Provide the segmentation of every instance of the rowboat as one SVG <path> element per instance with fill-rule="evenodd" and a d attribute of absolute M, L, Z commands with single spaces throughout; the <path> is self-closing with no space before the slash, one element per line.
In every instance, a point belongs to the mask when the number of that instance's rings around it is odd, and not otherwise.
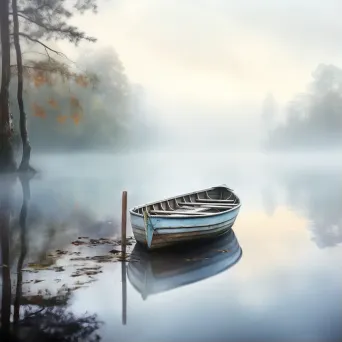
<path fill-rule="evenodd" d="M 218 186 L 176 196 L 162 200 L 138 206 L 130 209 L 130 217 L 133 233 L 136 241 L 151 250 L 158 248 L 166 247 L 199 239 L 209 239 L 225 233 L 231 229 L 237 217 L 241 205 L 240 200 L 233 190 L 224 185 Z"/>
<path fill-rule="evenodd" d="M 135 290 L 140 293 L 143 299 L 146 300 L 148 296 L 164 292 L 195 283 L 209 278 L 228 270 L 240 260 L 242 255 L 242 250 L 232 229 L 231 231 L 219 238 L 206 242 L 198 242 L 191 249 L 183 247 L 182 250 L 178 245 L 175 249 L 148 251 L 142 246 L 137 244 L 134 248 L 131 255 L 131 261 L 128 265 L 127 273 L 128 279 Z"/>

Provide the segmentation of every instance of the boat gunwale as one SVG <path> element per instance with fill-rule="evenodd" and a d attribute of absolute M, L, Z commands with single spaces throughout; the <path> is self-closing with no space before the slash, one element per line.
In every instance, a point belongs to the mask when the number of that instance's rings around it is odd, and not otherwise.
<path fill-rule="evenodd" d="M 174 199 L 178 197 L 186 196 L 196 194 L 200 192 L 213 190 L 217 188 L 224 188 L 230 191 L 235 196 L 238 201 L 238 203 L 235 207 L 227 209 L 227 210 L 215 213 L 208 213 L 204 216 L 196 215 L 190 216 L 183 214 L 177 214 L 177 216 L 169 215 L 163 215 L 161 214 L 150 216 L 151 217 L 171 219 L 187 218 L 185 219 L 204 218 L 209 217 L 218 216 L 237 209 L 241 207 L 241 203 L 240 198 L 236 195 L 232 189 L 225 185 L 219 185 L 208 188 L 187 193 L 174 196 L 164 199 L 144 204 L 136 206 L 130 209 L 129 210 L 130 214 L 139 217 L 143 217 L 143 214 L 136 213 L 134 210 L 139 209 L 162 202 L 167 201 Z"/>

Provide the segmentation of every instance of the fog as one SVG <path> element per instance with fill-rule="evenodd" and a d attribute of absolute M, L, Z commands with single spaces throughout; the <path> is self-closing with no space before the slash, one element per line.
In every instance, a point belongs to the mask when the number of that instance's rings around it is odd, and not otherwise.
<path fill-rule="evenodd" d="M 253 192 L 263 195 L 266 212 L 272 213 L 275 206 L 272 195 L 274 185 L 267 184 L 265 175 L 269 172 L 279 180 L 280 169 L 274 170 L 274 166 L 290 168 L 282 183 L 295 184 L 294 178 L 303 176 L 295 167 L 316 170 L 322 163 L 332 170 L 340 169 L 342 118 L 342 71 L 338 66 L 342 59 L 337 53 L 340 43 L 337 37 L 342 27 L 328 24 L 335 15 L 328 6 L 337 4 L 332 0 L 327 3 L 288 2 L 286 6 L 262 1 L 248 8 L 235 1 L 228 4 L 222 1 L 174 3 L 170 1 L 149 0 L 138 4 L 128 4 L 122 1 L 100 1 L 98 14 L 76 16 L 72 22 L 99 39 L 96 44 L 81 43 L 77 48 L 63 41 L 53 44 L 76 62 L 71 67 L 96 74 L 98 84 L 85 86 L 56 77 L 53 83 L 36 84 L 36 80 L 26 82 L 25 99 L 32 152 L 32 163 L 41 173 L 34 181 L 35 187 L 51 200 L 61 197 L 68 210 L 60 209 L 63 213 L 58 224 L 75 233 L 87 220 L 89 229 L 101 222 L 111 222 L 107 228 L 112 232 L 117 228 L 118 216 L 112 213 L 119 210 L 119 192 L 126 187 L 133 195 L 132 203 L 219 183 L 228 183 L 245 191 L 246 184 L 253 188 L 258 180 L 254 180 L 255 174 L 262 174 L 262 181 Z M 40 221 L 57 221 L 52 208 L 59 205 L 35 196 L 32 211 Z M 16 127 L 18 115 L 15 96 L 16 82 L 13 78 L 11 85 L 11 104 Z M 308 208 L 304 215 L 314 215 L 314 203 L 303 201 L 297 205 Z M 320 245 L 330 244 L 330 235 L 318 239 Z M 341 226 L 333 214 L 329 226 Z M 84 212 L 75 214 L 71 209 L 80 206 Z M 317 223 L 311 230 L 316 233 L 321 223 Z M 332 32 L 329 41 L 322 32 Z M 20 143 L 17 135 L 17 151 L 20 156 Z M 330 182 L 339 181 L 335 172 Z M 292 16 L 293 11 L 301 15 L 301 19 Z M 305 176 L 311 179 L 316 183 L 316 175 Z M 257 165 L 267 165 L 256 170 Z M 310 8 L 310 16 L 304 14 Z"/>
<path fill-rule="evenodd" d="M 303 150 L 321 150 L 319 149 L 341 151 L 342 145 L 342 118 L 341 114 L 342 104 L 341 90 L 342 82 L 342 70 L 333 65 L 321 65 L 313 72 L 313 80 L 309 85 L 307 91 L 296 96 L 287 106 L 285 120 L 270 131 L 270 135 L 268 143 L 272 149 Z M 268 119 L 274 119 L 274 115 Z"/>
<path fill-rule="evenodd" d="M 341 146 L 340 84 L 341 62 L 339 35 L 342 29 L 339 25 L 332 25 L 339 3 L 333 0 L 324 3 L 303 1 L 290 1 L 285 4 L 273 4 L 266 0 L 247 6 L 235 0 L 229 3 L 219 0 L 211 2 L 181 2 L 147 0 L 133 4 L 118 0 L 113 2 L 100 1 L 98 14 L 76 15 L 71 21 L 90 35 L 98 38 L 97 44 L 81 43 L 77 48 L 66 42 L 58 42 L 54 45 L 75 61 L 77 66 L 97 74 L 100 81 L 97 89 L 85 89 L 76 85 L 58 84 L 54 86 L 28 90 L 26 94 L 32 143 L 36 149 L 86 150 L 91 149 L 118 151 L 155 150 L 182 150 L 200 151 L 213 149 L 234 152 L 258 151 L 269 152 L 308 150 L 313 149 L 338 150 Z M 73 110 L 68 107 L 70 95 L 76 96 L 83 110 L 82 120 L 78 126 L 56 124 L 56 116 L 72 116 Z M 45 121 L 37 118 L 32 111 L 32 103 L 38 103 L 48 111 Z M 54 98 L 60 105 L 59 110 L 49 107 L 47 99 Z"/>

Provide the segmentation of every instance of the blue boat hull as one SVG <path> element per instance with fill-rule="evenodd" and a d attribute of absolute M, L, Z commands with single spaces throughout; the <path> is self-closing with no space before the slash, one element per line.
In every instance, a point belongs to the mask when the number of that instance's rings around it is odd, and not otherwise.
<path fill-rule="evenodd" d="M 208 239 L 216 237 L 229 231 L 232 227 L 238 215 L 241 206 L 239 206 L 231 210 L 206 217 L 166 217 L 150 216 L 147 221 L 141 216 L 131 212 L 130 215 L 133 233 L 137 242 L 147 246 L 149 249 L 153 249 L 165 247 L 181 243 L 202 239 Z"/>

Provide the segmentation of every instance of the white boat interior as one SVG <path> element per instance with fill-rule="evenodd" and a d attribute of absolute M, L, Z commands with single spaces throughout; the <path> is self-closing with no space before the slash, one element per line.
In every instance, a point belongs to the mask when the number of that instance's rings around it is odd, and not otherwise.
<path fill-rule="evenodd" d="M 144 212 L 148 212 L 152 216 L 196 216 L 206 216 L 232 209 L 238 206 L 240 202 L 237 196 L 229 188 L 222 186 L 212 188 L 167 199 L 133 208 L 132 212 L 142 216 Z"/>

